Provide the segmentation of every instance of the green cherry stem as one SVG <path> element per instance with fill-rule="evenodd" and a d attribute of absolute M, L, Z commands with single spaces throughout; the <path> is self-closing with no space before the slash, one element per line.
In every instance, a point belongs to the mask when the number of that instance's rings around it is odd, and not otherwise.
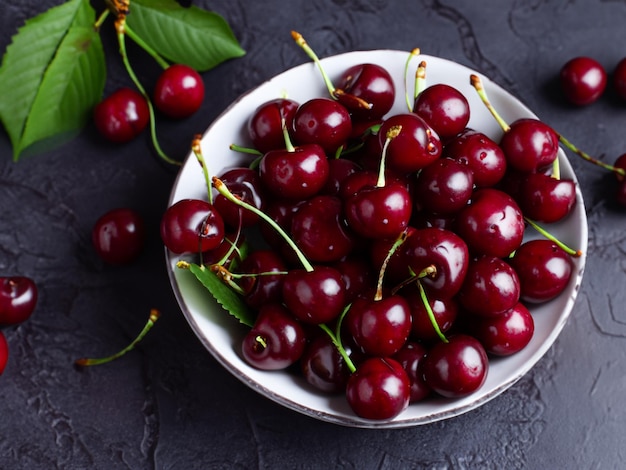
<path fill-rule="evenodd" d="M 314 269 L 310 262 L 291 238 L 277 223 L 262 211 L 250 204 L 236 197 L 219 178 L 213 176 L 212 181 L 216 190 L 230 201 L 252 212 L 257 215 L 269 224 L 272 228 L 278 232 L 294 251 L 304 268 L 308 272 L 312 272 Z"/>
<path fill-rule="evenodd" d="M 566 147 L 585 160 L 596 165 L 613 172 L 621 176 L 626 176 L 626 172 L 624 169 L 615 167 L 589 155 L 583 151 L 573 144 L 559 133 L 557 133 L 560 142 Z"/>
<path fill-rule="evenodd" d="M 432 325 L 435 331 L 439 337 L 445 344 L 448 340 L 441 330 L 437 322 L 431 307 L 425 290 L 421 282 L 418 279 L 417 284 L 419 290 L 421 299 L 425 308 Z"/>
<path fill-rule="evenodd" d="M 128 346 L 116 353 L 110 356 L 102 358 L 82 358 L 75 361 L 76 366 L 88 366 L 104 364 L 112 361 L 122 356 L 133 349 L 145 336 L 160 316 L 160 312 L 156 309 L 152 309 L 147 322 L 142 330 L 139 334 Z"/>
<path fill-rule="evenodd" d="M 153 146 L 160 158 L 170 164 L 181 166 L 181 162 L 168 157 L 161 148 L 157 139 L 154 108 L 149 96 L 136 75 L 128 59 L 126 48 L 125 39 L 126 34 L 125 15 L 120 15 L 116 21 L 116 29 L 119 46 L 119 51 L 128 74 L 139 91 L 145 98 L 148 106 L 150 123 L 150 132 Z"/>
<path fill-rule="evenodd" d="M 405 83 L 406 84 L 408 76 L 409 66 L 413 58 L 419 56 L 421 52 L 419 48 L 414 48 L 409 54 L 405 63 L 404 71 L 404 75 Z M 409 96 L 408 89 L 405 84 L 405 98 L 408 110 L 412 112 L 413 107 L 413 103 Z"/>
<path fill-rule="evenodd" d="M 236 152 L 253 155 L 257 156 L 261 156 L 264 154 L 263 153 L 256 149 L 248 147 L 244 147 L 237 144 L 230 144 L 229 149 Z"/>
<path fill-rule="evenodd" d="M 414 95 L 414 99 L 418 97 L 421 92 L 426 88 L 426 70 L 427 64 L 425 61 L 421 61 L 416 71 L 415 78 Z"/>
<path fill-rule="evenodd" d="M 508 124 L 500 115 L 490 102 L 481 80 L 477 75 L 471 73 L 470 78 L 470 83 L 475 89 L 477 93 L 486 107 L 498 123 L 504 132 L 506 132 L 511 128 Z"/>
<path fill-rule="evenodd" d="M 313 60 L 313 61 L 320 71 L 325 84 L 331 96 L 335 97 L 336 89 L 326 72 L 322 66 L 319 58 L 312 48 L 308 44 L 304 38 L 301 34 L 295 31 L 291 31 L 291 35 L 294 40 L 298 46 L 302 48 L 309 58 Z"/>
<path fill-rule="evenodd" d="M 524 216 L 524 220 L 538 232 L 543 236 L 556 244 L 564 251 L 570 255 L 574 257 L 578 257 L 582 256 L 582 250 L 576 250 L 568 246 L 559 240 L 546 230 L 532 220 Z"/>
<path fill-rule="evenodd" d="M 163 69 L 166 69 L 171 65 L 162 57 L 150 46 L 131 28 L 126 23 L 125 27 L 125 31 L 129 38 L 133 41 L 153 58 Z"/>
<path fill-rule="evenodd" d="M 208 200 L 210 204 L 213 204 L 213 196 L 210 175 L 202 152 L 201 143 L 201 135 L 195 135 L 192 141 L 191 149 L 194 154 L 202 169 L 205 181 L 207 192 Z"/>
<path fill-rule="evenodd" d="M 386 135 L 386 139 L 383 145 L 381 156 L 381 161 L 379 167 L 379 172 L 377 180 L 376 186 L 380 188 L 385 186 L 385 164 L 388 147 L 392 140 L 397 137 L 400 133 L 402 129 L 402 125 L 396 125 L 398 126 L 393 126 L 388 130 Z"/>
<path fill-rule="evenodd" d="M 334 345 L 337 349 L 348 367 L 351 373 L 356 372 L 356 367 L 353 362 L 350 358 L 343 345 L 341 339 L 341 326 L 344 318 L 350 308 L 351 305 L 348 305 L 343 311 L 341 315 L 339 316 L 335 332 L 334 332 L 325 324 L 319 324 L 319 326 L 330 338 Z"/>

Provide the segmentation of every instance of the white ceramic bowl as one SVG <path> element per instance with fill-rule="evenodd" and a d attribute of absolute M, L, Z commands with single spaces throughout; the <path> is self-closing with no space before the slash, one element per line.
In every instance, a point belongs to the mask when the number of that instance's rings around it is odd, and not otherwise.
<path fill-rule="evenodd" d="M 576 258 L 573 275 L 565 291 L 557 299 L 531 308 L 535 323 L 534 337 L 525 349 L 510 357 L 492 360 L 486 382 L 476 393 L 461 399 L 431 399 L 411 406 L 391 421 L 372 421 L 361 419 L 351 411 L 343 395 L 327 396 L 307 385 L 303 378 L 284 372 L 269 372 L 257 370 L 246 364 L 240 354 L 240 343 L 247 329 L 215 303 L 212 297 L 189 272 L 175 267 L 179 257 L 166 253 L 167 264 L 172 286 L 183 313 L 200 340 L 217 361 L 244 383 L 268 398 L 288 408 L 318 419 L 342 425 L 367 428 L 400 428 L 433 422 L 458 415 L 478 407 L 507 389 L 532 368 L 551 346 L 561 331 L 572 309 L 582 279 L 585 257 Z M 251 158 L 229 150 L 230 143 L 249 145 L 245 125 L 250 114 L 262 103 L 285 95 L 301 103 L 311 98 L 329 95 L 315 65 L 311 61 L 280 74 L 239 98 L 207 129 L 202 139 L 202 147 L 211 175 L 218 175 L 226 168 L 236 166 Z M 427 84 L 446 83 L 462 91 L 470 102 L 471 116 L 469 126 L 485 133 L 497 141 L 503 132 L 479 99 L 468 77 L 475 72 L 482 80 L 491 102 L 507 122 L 523 117 L 536 117 L 529 109 L 486 77 L 459 64 L 440 58 L 422 55 L 411 61 L 415 68 L 421 59 L 427 62 Z M 374 63 L 385 67 L 395 80 L 397 94 L 395 105 L 390 113 L 406 112 L 404 68 L 409 52 L 389 50 L 349 52 L 322 60 L 324 67 L 332 79 L 349 66 L 361 63 Z M 577 190 L 577 204 L 572 214 L 564 221 L 550 226 L 550 230 L 566 244 L 587 252 L 587 225 L 581 192 Z M 170 204 L 184 198 L 204 198 L 207 192 L 201 169 L 194 155 L 190 154 L 180 171 L 171 193 Z M 562 151 L 560 161 L 562 176 L 576 179 L 571 167 Z M 413 80 L 410 72 L 408 90 L 413 90 Z M 528 232 L 528 237 L 537 237 L 534 233 Z"/>

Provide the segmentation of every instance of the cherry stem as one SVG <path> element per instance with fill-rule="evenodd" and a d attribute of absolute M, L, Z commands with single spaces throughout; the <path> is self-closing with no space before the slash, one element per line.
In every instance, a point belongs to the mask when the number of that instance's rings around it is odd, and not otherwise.
<path fill-rule="evenodd" d="M 125 31 L 129 38 L 133 41 L 153 58 L 163 69 L 166 69 L 171 65 L 162 57 L 150 46 L 131 28 L 126 23 L 125 27 Z"/>
<path fill-rule="evenodd" d="M 538 232 L 546 238 L 556 244 L 564 251 L 570 255 L 574 257 L 578 257 L 582 256 L 582 250 L 575 250 L 571 248 L 559 240 L 546 230 L 530 219 L 524 216 L 525 221 L 530 225 Z"/>
<path fill-rule="evenodd" d="M 404 72 L 405 84 L 407 82 L 409 66 L 412 59 L 420 54 L 421 52 L 419 48 L 415 48 L 410 52 L 405 64 Z M 405 86 L 405 98 L 408 110 L 412 112 L 413 107 L 413 103 L 410 98 L 408 92 L 406 85 Z"/>
<path fill-rule="evenodd" d="M 414 99 L 418 97 L 421 92 L 426 88 L 426 69 L 427 65 L 425 61 L 421 61 L 416 71 L 415 78 Z"/>
<path fill-rule="evenodd" d="M 304 38 L 301 34 L 295 31 L 291 31 L 291 35 L 294 40 L 298 46 L 302 48 L 309 58 L 311 58 L 317 66 L 321 73 L 322 77 L 329 92 L 332 97 L 335 98 L 336 89 L 324 69 L 318 56 L 308 44 Z"/>
<path fill-rule="evenodd" d="M 264 154 L 258 150 L 253 148 L 240 146 L 236 144 L 231 144 L 229 147 L 230 150 L 236 151 L 242 153 L 249 154 L 257 156 L 261 156 Z"/>
<path fill-rule="evenodd" d="M 170 158 L 162 150 L 158 142 L 156 134 L 155 115 L 153 106 L 149 96 L 140 82 L 131 66 L 127 55 L 125 43 L 125 15 L 120 15 L 116 21 L 116 28 L 119 47 L 119 51 L 126 69 L 130 77 L 137 88 L 146 100 L 149 110 L 150 132 L 153 145 L 159 157 L 168 163 L 175 165 L 181 165 L 181 162 Z"/>
<path fill-rule="evenodd" d="M 145 336 L 160 316 L 160 312 L 156 309 L 152 309 L 147 322 L 142 330 L 139 334 L 128 346 L 116 353 L 110 356 L 102 358 L 82 358 L 75 361 L 76 366 L 87 366 L 98 365 L 110 362 L 122 356 L 133 349 Z"/>
<path fill-rule="evenodd" d="M 505 133 L 511 128 L 508 124 L 500 115 L 490 102 L 488 98 L 481 79 L 476 74 L 470 74 L 470 84 L 474 87 L 485 106 L 496 120 Z"/>
<path fill-rule="evenodd" d="M 557 133 L 560 142 L 566 147 L 582 158 L 596 165 L 613 172 L 621 176 L 626 176 L 626 170 L 614 166 L 606 163 L 600 160 L 589 155 L 581 150 L 564 137 L 558 133 Z"/>
<path fill-rule="evenodd" d="M 210 270 L 223 282 L 230 287 L 236 292 L 242 296 L 246 294 L 246 293 L 237 283 L 233 281 L 233 274 L 227 269 L 225 267 L 218 264 L 214 264 L 216 265 L 211 265 Z"/>
<path fill-rule="evenodd" d="M 289 152 L 294 152 L 295 148 L 292 142 L 287 128 L 286 121 L 284 117 L 281 117 L 281 126 L 285 143 L 286 149 Z"/>
<path fill-rule="evenodd" d="M 380 269 L 378 278 L 377 287 L 374 299 L 376 301 L 382 300 L 383 296 L 383 286 L 384 276 L 388 265 L 393 255 L 397 250 L 406 240 L 408 236 L 408 231 L 405 229 L 398 237 L 393 244 L 389 250 L 382 264 Z"/>
<path fill-rule="evenodd" d="M 109 9 L 105 9 L 99 16 L 95 22 L 93 26 L 95 31 L 99 31 L 102 25 L 106 20 L 110 14 L 110 10 Z"/>
<path fill-rule="evenodd" d="M 217 190 L 222 195 L 232 202 L 252 212 L 257 215 L 269 224 L 272 228 L 278 232 L 294 251 L 296 255 L 307 272 L 312 272 L 314 269 L 310 262 L 291 238 L 278 224 L 261 210 L 235 196 L 219 178 L 212 177 L 213 185 Z"/>
<path fill-rule="evenodd" d="M 422 301 L 429 318 L 433 327 L 435 331 L 439 337 L 444 343 L 448 343 L 448 339 L 446 337 L 442 332 L 437 322 L 431 307 L 425 290 L 421 282 L 418 279 L 417 283 Z"/>
<path fill-rule="evenodd" d="M 384 187 L 386 182 L 385 179 L 385 170 L 386 156 L 389 144 L 391 143 L 391 141 L 399 135 L 402 129 L 402 125 L 397 125 L 391 127 L 387 132 L 385 141 L 382 150 L 381 157 L 381 161 L 379 167 L 379 172 L 376 187 Z"/>
<path fill-rule="evenodd" d="M 343 311 L 339 317 L 336 325 L 336 329 L 334 333 L 326 324 L 319 324 L 319 327 L 326 333 L 327 333 L 333 343 L 342 357 L 351 373 L 356 372 L 356 367 L 353 362 L 350 358 L 343 345 L 341 339 L 341 325 L 346 314 L 350 308 L 351 305 L 348 305 Z"/>
<path fill-rule="evenodd" d="M 213 205 L 213 198 L 211 182 L 209 173 L 207 165 L 202 152 L 201 145 L 201 136 L 197 135 L 193 138 L 191 147 L 194 154 L 202 169 L 205 181 L 209 203 Z"/>

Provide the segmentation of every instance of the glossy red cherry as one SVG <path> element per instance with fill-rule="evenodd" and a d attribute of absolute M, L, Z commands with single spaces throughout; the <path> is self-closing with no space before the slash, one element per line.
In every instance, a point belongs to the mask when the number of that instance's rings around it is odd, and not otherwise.
<path fill-rule="evenodd" d="M 570 179 L 557 179 L 542 173 L 532 173 L 525 176 L 520 182 L 518 189 L 516 200 L 523 214 L 530 219 L 538 222 L 553 223 L 562 219 L 569 214 L 575 205 L 576 201 L 576 185 L 574 181 Z"/>
<path fill-rule="evenodd" d="M 351 135 L 352 125 L 350 116 L 346 108 L 337 101 L 327 98 L 314 98 L 300 105 L 294 116 L 293 123 L 293 138 L 298 145 L 309 144 L 316 144 L 322 147 L 328 156 L 334 156 L 339 148 L 343 146 Z"/>
<path fill-rule="evenodd" d="M 196 253 L 208 251 L 218 247 L 224 238 L 224 223 L 222 217 L 212 204 L 198 199 L 182 199 L 166 209 L 160 224 L 160 233 L 163 242 L 168 249 L 176 254 L 187 253 Z"/>
<path fill-rule="evenodd" d="M 38 290 L 36 284 L 31 278 L 23 276 L 14 276 L 12 277 L 0 277 L 0 327 L 4 326 L 15 325 L 23 322 L 31 316 L 36 306 L 38 298 Z M 0 350 L 0 359 L 3 353 Z"/>
<path fill-rule="evenodd" d="M 116 143 L 124 143 L 130 141 L 142 132 L 146 127 L 149 121 L 149 110 L 145 97 L 138 92 L 129 88 L 120 88 L 97 104 L 94 110 L 94 122 L 97 129 L 106 139 Z"/>
<path fill-rule="evenodd" d="M 93 226 L 91 234 L 94 248 L 99 257 L 108 264 L 115 265 L 121 265 L 129 263 L 136 259 L 142 251 L 145 238 L 145 231 L 143 219 L 137 211 L 129 208 L 118 208 L 107 212 L 100 217 Z"/>
<path fill-rule="evenodd" d="M 378 300 L 363 295 L 356 298 L 352 303 L 349 310 L 344 319 L 344 325 L 355 343 L 365 355 L 382 357 L 394 355 L 406 342 L 411 331 L 411 314 L 409 306 L 404 297 L 397 295 L 390 295 Z"/>
<path fill-rule="evenodd" d="M 245 360 L 253 367 L 264 370 L 282 370 L 297 362 L 303 353 L 306 345 L 306 336 L 304 330 L 300 324 L 288 311 L 285 307 L 277 303 L 263 305 L 259 310 L 257 318 L 254 325 L 244 337 L 242 345 L 242 353 Z"/>
<path fill-rule="evenodd" d="M 518 205 L 508 194 L 493 188 L 482 188 L 475 191 L 470 204 L 460 211 L 456 219 L 456 231 L 467 244 L 471 252 L 475 254 L 487 254 L 502 258 L 507 257 L 517 249 L 522 242 L 525 226 L 523 215 Z"/>
<path fill-rule="evenodd" d="M 518 248 L 509 262 L 516 272 L 520 280 L 521 300 L 532 303 L 541 303 L 552 299 L 559 295 L 566 287 L 571 277 L 574 267 L 570 256 L 566 253 L 553 242 L 546 239 L 537 239 L 525 242 Z"/>
<path fill-rule="evenodd" d="M 416 288 L 409 288 L 402 291 L 402 294 L 407 301 L 411 310 L 412 324 L 412 328 L 411 337 L 417 340 L 424 341 L 430 341 L 437 340 L 439 336 L 433 325 L 420 294 Z M 449 331 L 454 325 L 458 314 L 458 301 L 454 298 L 448 298 L 438 299 L 433 295 L 428 295 L 427 291 L 428 301 L 440 332 L 445 333 Z"/>
<path fill-rule="evenodd" d="M 626 100 L 626 57 L 625 59 L 620 60 L 613 72 L 612 82 L 614 90 L 619 97 Z"/>
<path fill-rule="evenodd" d="M 486 351 L 479 341 L 473 337 L 462 334 L 449 337 L 447 342 L 439 342 L 428 351 L 422 365 L 423 377 L 427 385 L 442 396 L 452 398 L 467 396 L 480 388 L 486 379 L 489 367 Z"/>
<path fill-rule="evenodd" d="M 0 332 L 0 376 L 4 371 L 8 361 L 9 355 L 9 351 L 8 344 L 5 336 L 1 329 Z"/>
<path fill-rule="evenodd" d="M 463 131 L 466 127 L 470 118 L 470 109 L 468 101 L 460 91 L 450 85 L 444 84 L 434 84 L 421 91 L 415 100 L 413 110 L 417 114 L 421 117 L 433 128 L 440 138 L 444 139 L 453 137 Z"/>
<path fill-rule="evenodd" d="M 522 118 L 511 123 L 510 127 L 503 135 L 500 141 L 500 145 L 506 157 L 508 167 L 521 172 L 535 172 L 552 164 L 557 157 L 559 146 L 559 136 L 551 127 L 536 119 L 530 118 Z"/>
<path fill-rule="evenodd" d="M 300 360 L 300 368 L 306 381 L 318 390 L 327 393 L 336 393 L 345 391 L 345 389 L 350 373 L 346 363 L 335 345 L 327 334 L 320 334 L 314 338 L 308 343 Z"/>
<path fill-rule="evenodd" d="M 348 109 L 354 120 L 365 121 L 370 121 L 381 118 L 389 111 L 393 105 L 395 97 L 395 87 L 392 77 L 386 69 L 376 64 L 365 63 L 349 67 L 341 74 L 336 83 L 335 97 Z"/>
<path fill-rule="evenodd" d="M 227 170 L 220 176 L 220 180 L 228 187 L 230 191 L 240 199 L 262 211 L 265 209 L 265 197 L 259 173 L 251 168 L 238 167 Z M 234 229 L 249 227 L 257 223 L 259 219 L 258 215 L 249 210 L 234 203 L 221 194 L 217 194 L 214 199 L 214 205 L 216 209 L 220 214 L 225 224 Z"/>
<path fill-rule="evenodd" d="M 259 106 L 253 113 L 248 120 L 247 125 L 247 130 L 254 147 L 262 153 L 272 150 L 285 148 L 285 141 L 283 133 L 282 122 L 283 118 L 288 129 L 292 128 L 294 115 L 299 105 L 296 101 L 285 98 L 279 98 L 269 101 Z"/>
<path fill-rule="evenodd" d="M 518 303 L 507 311 L 496 317 L 485 317 L 472 320 L 471 332 L 481 343 L 484 347 L 487 353 L 497 356 L 508 356 L 517 353 L 526 347 L 533 337 L 534 331 L 534 320 L 528 308 L 522 303 Z"/>
<path fill-rule="evenodd" d="M 394 418 L 407 408 L 410 398 L 410 382 L 407 374 L 400 363 L 393 359 L 376 357 L 367 359 L 360 364 L 355 372 L 350 376 L 346 388 L 346 398 L 352 410 L 359 416 L 366 419 L 379 420 L 385 420 Z"/>
<path fill-rule="evenodd" d="M 408 341 L 392 358 L 400 363 L 408 375 L 410 383 L 410 403 L 415 403 L 421 401 L 430 395 L 431 390 L 424 380 L 422 372 L 422 363 L 425 358 L 427 351 L 425 347 L 420 343 L 412 341 Z"/>
<path fill-rule="evenodd" d="M 182 64 L 173 64 L 163 71 L 158 78 L 154 88 L 153 99 L 156 108 L 164 114 L 172 118 L 181 119 L 192 115 L 200 108 L 203 102 L 205 93 L 204 83 L 199 73 L 189 66 Z"/>
<path fill-rule="evenodd" d="M 417 210 L 424 210 L 438 214 L 450 214 L 456 212 L 465 206 L 469 201 L 473 191 L 473 174 L 470 168 L 457 160 L 446 158 L 440 158 L 420 171 L 413 187 L 414 200 Z"/>
<path fill-rule="evenodd" d="M 243 297 L 247 305 L 254 309 L 258 309 L 264 304 L 280 302 L 282 299 L 282 287 L 287 267 L 281 257 L 275 251 L 258 249 L 252 251 L 248 254 L 237 268 L 237 272 L 247 275 L 239 279 L 238 283 L 244 292 Z"/>
<path fill-rule="evenodd" d="M 596 60 L 589 57 L 582 56 L 573 58 L 562 66 L 559 77 L 561 88 L 566 99 L 570 102 L 576 105 L 587 105 L 596 101 L 602 94 L 606 88 L 607 80 L 607 74 L 603 66 Z"/>

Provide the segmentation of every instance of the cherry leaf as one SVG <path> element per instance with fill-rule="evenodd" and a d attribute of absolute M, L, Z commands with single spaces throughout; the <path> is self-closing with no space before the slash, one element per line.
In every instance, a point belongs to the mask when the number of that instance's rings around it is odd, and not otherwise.
<path fill-rule="evenodd" d="M 27 147 L 30 153 L 35 153 L 39 148 L 57 146 L 71 139 L 84 127 L 92 108 L 101 97 L 106 77 L 106 66 L 100 38 L 93 28 L 95 13 L 88 0 L 71 0 L 26 21 L 13 38 L 5 53 L 0 70 L 0 89 L 5 91 L 0 104 L 0 118 L 9 136 L 13 149 L 13 158 L 16 162 Z"/>
<path fill-rule="evenodd" d="M 220 305 L 233 316 L 239 320 L 243 324 L 252 327 L 254 323 L 254 319 L 249 309 L 241 297 L 229 287 L 222 282 L 215 273 L 203 266 L 191 263 L 189 269 L 211 294 Z"/>
<path fill-rule="evenodd" d="M 240 46 L 227 22 L 218 14 L 193 6 L 184 8 L 174 0 L 134 0 L 131 4 L 127 22 L 130 28 L 157 52 L 171 62 L 185 64 L 199 71 L 206 71 L 229 59 L 243 56 L 245 52 Z"/>

